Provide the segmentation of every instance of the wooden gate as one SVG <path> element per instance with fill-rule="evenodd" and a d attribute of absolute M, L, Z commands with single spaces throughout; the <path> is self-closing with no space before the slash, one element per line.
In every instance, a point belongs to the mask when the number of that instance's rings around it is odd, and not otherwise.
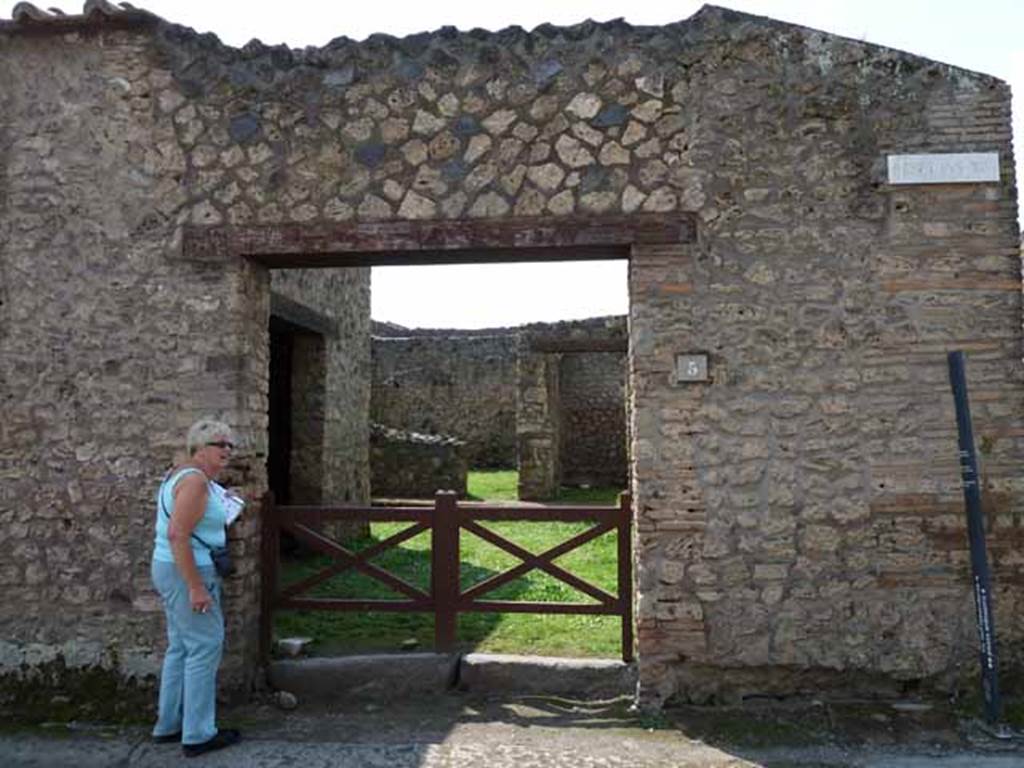
<path fill-rule="evenodd" d="M 458 613 L 476 612 L 615 615 L 620 617 L 622 659 L 633 660 L 631 501 L 629 494 L 621 494 L 618 506 L 575 506 L 495 505 L 459 502 L 454 493 L 438 492 L 433 507 L 337 507 L 275 506 L 271 494 L 264 499 L 262 568 L 261 651 L 264 660 L 269 657 L 273 610 L 280 609 L 351 611 L 399 611 L 432 612 L 435 617 L 435 651 L 450 652 L 455 646 Z M 616 595 L 607 592 L 553 563 L 555 559 L 610 531 L 616 532 L 618 571 Z M 533 554 L 481 524 L 490 521 L 591 522 L 595 525 L 541 553 Z M 487 594 L 536 568 L 598 601 L 594 603 L 526 602 L 486 599 Z M 428 530 L 431 534 L 431 584 L 428 592 L 371 563 L 374 557 Z M 462 591 L 460 583 L 460 531 L 464 529 L 519 559 L 521 563 Z M 317 552 L 330 556 L 335 562 L 320 571 L 282 589 L 279 583 L 279 542 L 282 529 Z M 400 593 L 406 599 L 310 598 L 308 590 L 352 568 Z M 324 523 L 337 520 L 376 522 L 409 522 L 410 526 L 357 553 L 321 533 Z"/>

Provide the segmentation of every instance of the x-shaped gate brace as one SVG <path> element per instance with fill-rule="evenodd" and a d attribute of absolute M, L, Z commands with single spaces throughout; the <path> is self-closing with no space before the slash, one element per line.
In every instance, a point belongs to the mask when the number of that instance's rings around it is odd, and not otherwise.
<path fill-rule="evenodd" d="M 275 608 L 342 610 L 422 611 L 435 613 L 435 644 L 438 651 L 451 650 L 454 644 L 457 613 L 469 612 L 596 614 L 621 616 L 623 659 L 632 660 L 632 600 L 631 501 L 628 494 L 622 494 L 618 507 L 595 507 L 459 505 L 453 493 L 437 493 L 434 508 L 388 507 L 270 507 L 264 518 L 264 624 L 265 652 L 269 651 L 270 612 Z M 554 560 L 613 530 L 618 534 L 618 595 L 609 593 L 555 564 Z M 479 520 L 568 521 L 596 522 L 592 527 L 536 555 L 481 524 Z M 597 603 L 568 603 L 483 600 L 479 598 L 536 569 L 594 599 Z M 431 560 L 431 588 L 429 593 L 370 561 L 376 556 L 428 530 L 432 533 Z M 458 535 L 461 528 L 520 560 L 519 564 L 461 591 Z M 279 531 L 285 530 L 312 548 L 337 560 L 334 564 L 278 591 L 277 586 Z M 413 524 L 360 552 L 353 552 L 315 529 L 328 520 L 409 521 Z M 408 600 L 299 597 L 311 589 L 352 568 L 404 595 Z"/>
<path fill-rule="evenodd" d="M 283 529 L 320 552 L 330 555 L 339 561 L 325 569 L 287 587 L 280 592 L 279 599 L 291 603 L 292 607 L 300 607 L 293 598 L 347 570 L 353 568 L 420 603 L 430 603 L 432 598 L 429 594 L 388 571 L 369 562 L 375 556 L 412 538 L 429 529 L 429 523 L 416 523 L 361 552 L 350 551 L 333 540 L 310 528 L 297 522 L 289 521 L 282 524 Z M 376 602 L 398 602 L 381 600 Z"/>
<path fill-rule="evenodd" d="M 475 602 L 477 597 L 492 591 L 535 569 L 543 570 L 558 580 L 592 597 L 607 608 L 615 608 L 616 597 L 580 578 L 553 563 L 554 559 L 582 546 L 590 541 L 615 528 L 615 523 L 600 523 L 575 537 L 536 555 L 471 520 L 460 521 L 462 528 L 521 560 L 520 564 L 480 582 L 459 595 L 459 611 L 468 611 L 481 604 Z M 560 605 L 548 603 L 523 603 L 527 605 Z M 502 601 L 501 606 L 510 604 Z"/>

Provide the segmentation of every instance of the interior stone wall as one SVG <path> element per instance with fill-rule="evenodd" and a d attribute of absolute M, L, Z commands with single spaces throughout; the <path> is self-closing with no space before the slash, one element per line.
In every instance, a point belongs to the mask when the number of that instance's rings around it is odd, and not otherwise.
<path fill-rule="evenodd" d="M 496 329 L 502 332 L 481 335 L 440 331 L 435 335 L 374 336 L 372 342 L 372 395 L 371 418 L 374 422 L 408 431 L 452 435 L 465 442 L 464 454 L 469 466 L 475 468 L 514 468 L 516 464 L 515 424 L 516 412 L 515 332 L 507 329 Z"/>
<path fill-rule="evenodd" d="M 325 504 L 368 501 L 370 485 L 369 469 L 370 351 L 370 269 L 362 268 L 271 270 L 271 289 L 314 311 L 330 325 L 316 344 L 323 344 L 324 371 L 316 373 L 322 377 L 323 402 L 302 406 L 302 393 L 311 391 L 301 377 L 292 392 L 296 400 L 297 419 L 293 424 L 293 467 L 301 481 L 305 454 L 310 454 L 314 465 L 319 465 L 323 483 L 313 488 L 307 483 L 304 492 L 305 504 L 320 501 Z M 302 412 L 323 416 L 323 423 L 301 423 Z M 310 434 L 319 437 L 313 445 L 309 440 Z M 306 349 L 307 356 L 317 356 Z M 305 346 L 314 342 L 307 338 Z"/>
<path fill-rule="evenodd" d="M 1021 666 L 1022 498 L 1020 257 L 1008 87 L 996 79 L 872 45 L 709 6 L 679 24 L 637 29 L 620 22 L 490 33 L 444 30 L 401 40 L 380 36 L 296 51 L 253 43 L 240 50 L 134 11 L 91 3 L 94 15 L 0 25 L 0 251 L 4 417 L 0 522 L 11 553 L 1 568 L 4 671 L 56 657 L 139 676 L 154 672 L 163 624 L 147 576 L 153 485 L 192 418 L 212 410 L 237 425 L 246 446 L 236 466 L 237 482 L 256 498 L 265 487 L 267 270 L 214 248 L 183 254 L 183 228 L 309 227 L 314 223 L 589 215 L 675 212 L 698 221 L 697 243 L 678 247 L 635 245 L 630 262 L 631 475 L 637 516 L 639 696 L 645 703 L 872 683 L 944 685 L 976 664 L 954 421 L 944 368 L 947 349 L 965 349 L 990 527 L 1001 647 L 1006 665 Z M 887 153 L 998 151 L 1002 177 L 995 183 L 895 186 L 886 182 Z M 257 574 L 255 512 L 234 535 L 244 574 L 230 587 L 228 674 L 252 669 Z M 710 381 L 677 385 L 672 365 L 680 352 L 707 353 Z"/>
<path fill-rule="evenodd" d="M 626 387 L 626 353 L 590 352 L 562 354 L 559 366 L 561 485 L 627 488 Z"/>
<path fill-rule="evenodd" d="M 325 459 L 336 454 L 340 447 L 328 446 L 325 436 L 327 393 L 327 371 L 325 338 L 319 333 L 295 333 L 292 338 L 292 369 L 289 373 L 292 397 L 291 412 L 287 417 L 290 423 L 291 444 L 289 454 L 289 483 L 287 500 L 279 499 L 280 503 L 318 505 L 324 503 L 325 479 Z M 268 452 L 273 453 L 273 447 L 268 444 Z"/>
<path fill-rule="evenodd" d="M 521 336 L 555 343 L 617 338 L 626 346 L 624 317 L 606 317 L 480 330 L 434 329 L 409 329 L 382 323 L 374 325 L 371 417 L 375 422 L 408 430 L 456 435 L 463 440 L 470 468 L 518 468 L 517 409 L 522 409 L 518 341 Z M 551 479 L 541 484 L 556 490 L 561 483 L 625 486 L 627 470 L 625 427 L 625 394 L 626 361 L 624 353 L 575 353 L 554 364 L 564 405 L 550 415 L 560 423 L 559 432 L 567 436 L 551 445 L 557 453 L 556 465 L 541 471 Z M 541 465 L 528 460 L 525 472 Z"/>
<path fill-rule="evenodd" d="M 518 385 L 516 419 L 516 436 L 518 448 L 518 476 L 517 495 L 520 500 L 528 501 L 553 499 L 559 490 L 561 475 L 561 433 L 559 375 L 560 355 L 531 351 L 526 337 L 521 337 L 517 359 L 517 377 Z"/>
<path fill-rule="evenodd" d="M 464 443 L 455 438 L 444 435 L 415 433 L 371 423 L 371 484 L 374 497 L 390 499 L 432 499 L 438 491 L 450 491 L 465 499 L 467 491 L 467 465 L 463 453 Z"/>

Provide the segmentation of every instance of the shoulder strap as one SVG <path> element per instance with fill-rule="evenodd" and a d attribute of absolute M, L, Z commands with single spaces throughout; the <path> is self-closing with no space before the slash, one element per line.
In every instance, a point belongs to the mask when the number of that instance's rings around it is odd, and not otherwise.
<path fill-rule="evenodd" d="M 164 501 L 163 494 L 164 486 L 172 476 L 173 471 L 169 471 L 165 476 L 161 484 L 158 494 L 158 503 L 163 514 L 167 517 L 168 521 L 171 519 L 170 514 L 167 510 Z M 214 548 L 209 545 L 193 531 L 190 537 L 197 541 L 209 551 L 213 551 Z M 192 472 L 199 472 L 200 470 L 192 468 L 188 468 L 181 473 L 181 475 Z"/>

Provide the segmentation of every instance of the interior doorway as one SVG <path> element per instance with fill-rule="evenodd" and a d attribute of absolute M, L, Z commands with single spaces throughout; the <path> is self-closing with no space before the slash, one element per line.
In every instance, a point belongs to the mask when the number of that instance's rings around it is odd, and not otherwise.
<path fill-rule="evenodd" d="M 269 325 L 270 348 L 269 363 L 267 476 L 269 489 L 281 504 L 317 504 L 321 502 L 324 480 L 324 425 L 326 389 L 326 359 L 324 338 L 320 333 L 307 329 L 276 315 L 271 315 Z"/>

